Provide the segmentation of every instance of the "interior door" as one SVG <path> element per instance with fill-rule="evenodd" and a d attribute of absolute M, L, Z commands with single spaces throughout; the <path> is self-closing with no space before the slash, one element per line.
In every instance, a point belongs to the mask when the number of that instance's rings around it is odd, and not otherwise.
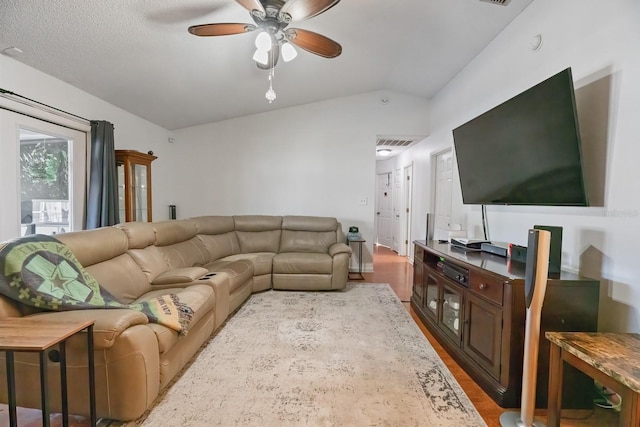
<path fill-rule="evenodd" d="M 407 256 L 411 258 L 411 251 L 413 247 L 411 243 L 412 204 L 412 199 L 413 165 L 411 164 L 404 167 L 404 176 L 403 180 L 404 190 L 404 199 L 403 220 L 404 218 L 403 246 L 402 251 L 398 254 Z"/>
<path fill-rule="evenodd" d="M 391 172 L 387 173 L 377 175 L 377 240 L 377 244 L 391 248 L 393 243 L 393 212 L 392 208 L 393 192 Z"/>
<path fill-rule="evenodd" d="M 403 233 L 401 227 L 402 193 L 401 171 L 399 168 L 395 170 L 393 178 L 394 183 L 393 184 L 393 242 L 392 249 L 399 254 L 402 249 L 402 245 Z"/>
<path fill-rule="evenodd" d="M 0 108 L 0 180 L 2 184 L 0 191 L 2 202 L 0 206 L 0 241 L 11 239 L 27 234 L 54 234 L 82 229 L 84 220 L 87 168 L 87 133 L 79 131 Z"/>
<path fill-rule="evenodd" d="M 451 148 L 447 150 L 439 153 L 435 157 L 435 190 L 434 211 L 435 215 L 434 232 L 434 239 L 447 239 L 451 219 L 452 181 L 453 159 Z"/>

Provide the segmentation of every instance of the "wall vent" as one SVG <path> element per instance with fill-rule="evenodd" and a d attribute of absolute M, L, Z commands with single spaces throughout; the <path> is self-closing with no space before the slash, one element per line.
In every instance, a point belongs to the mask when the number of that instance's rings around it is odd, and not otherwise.
<path fill-rule="evenodd" d="M 496 4 L 504 6 L 507 6 L 510 2 L 512 0 L 481 0 L 479 1 L 484 2 Z"/>

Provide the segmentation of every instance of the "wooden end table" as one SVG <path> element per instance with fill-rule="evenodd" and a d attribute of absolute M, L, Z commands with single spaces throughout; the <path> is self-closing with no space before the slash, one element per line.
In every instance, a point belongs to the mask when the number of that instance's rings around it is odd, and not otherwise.
<path fill-rule="evenodd" d="M 94 321 L 64 321 L 54 322 L 47 320 L 40 320 L 36 318 L 8 318 L 0 319 L 0 351 L 5 351 L 6 361 L 9 413 L 11 427 L 17 426 L 14 352 L 35 352 L 39 353 L 42 418 L 43 426 L 48 427 L 50 423 L 49 418 L 47 361 L 50 351 L 58 344 L 60 370 L 63 425 L 69 426 L 67 387 L 66 358 L 66 343 L 67 339 L 83 330 L 87 331 L 90 410 L 91 425 L 95 426 L 97 422 L 95 403 L 95 376 L 93 342 L 93 329 Z"/>
<path fill-rule="evenodd" d="M 620 419 L 620 426 L 640 426 L 640 371 L 637 366 L 640 355 L 640 335 L 629 333 L 555 332 L 546 332 L 545 336 L 550 341 L 549 384 L 547 422 L 549 427 L 559 426 L 560 420 L 563 362 L 568 363 L 617 393 L 622 397 L 622 405 Z"/>

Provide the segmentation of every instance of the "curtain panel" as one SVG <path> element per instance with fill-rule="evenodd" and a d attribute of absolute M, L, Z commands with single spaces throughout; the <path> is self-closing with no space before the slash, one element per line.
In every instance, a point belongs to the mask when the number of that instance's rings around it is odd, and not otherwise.
<path fill-rule="evenodd" d="M 116 162 L 115 157 L 114 128 L 113 124 L 106 121 L 91 121 L 91 141 L 90 174 L 87 198 L 86 229 L 115 225 L 120 222 L 119 215 Z"/>

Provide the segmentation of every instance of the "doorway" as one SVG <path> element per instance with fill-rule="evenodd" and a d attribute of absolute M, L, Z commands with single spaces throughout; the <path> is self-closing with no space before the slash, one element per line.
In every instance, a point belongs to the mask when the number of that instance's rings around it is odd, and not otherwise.
<path fill-rule="evenodd" d="M 377 174 L 376 189 L 377 194 L 376 201 L 376 214 L 377 228 L 376 244 L 392 248 L 393 242 L 393 188 L 391 183 L 392 177 L 392 172 Z"/>
<path fill-rule="evenodd" d="M 452 200 L 452 179 L 453 161 L 452 150 L 448 149 L 438 153 L 431 159 L 435 164 L 434 210 L 435 218 L 434 227 L 434 239 L 448 239 L 451 220 Z"/>

